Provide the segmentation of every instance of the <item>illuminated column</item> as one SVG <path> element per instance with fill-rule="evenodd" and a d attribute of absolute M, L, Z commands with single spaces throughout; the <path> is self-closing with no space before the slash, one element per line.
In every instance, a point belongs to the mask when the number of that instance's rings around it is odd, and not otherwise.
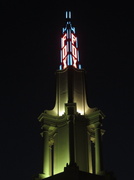
<path fill-rule="evenodd" d="M 49 172 L 50 173 L 49 169 L 50 165 L 49 156 L 50 158 L 49 153 L 49 149 L 50 151 L 49 146 L 49 138 L 48 131 L 46 128 L 43 132 L 44 147 L 43 162 L 43 174 L 45 174 L 45 177 L 49 177 L 50 176 Z"/>
<path fill-rule="evenodd" d="M 93 173 L 93 169 L 92 158 L 92 154 L 91 141 L 91 136 L 89 132 L 88 133 L 88 148 L 89 162 L 89 173 Z"/>
<path fill-rule="evenodd" d="M 70 161 L 70 165 L 76 164 L 75 163 L 75 151 L 74 136 L 74 129 L 75 115 L 74 115 L 76 112 L 76 104 L 74 103 L 67 103 L 66 105 L 65 103 L 66 110 L 67 118 L 69 122 L 69 151 Z"/>
<path fill-rule="evenodd" d="M 54 143 L 54 139 L 52 138 L 50 139 L 49 140 L 49 173 L 51 177 L 53 174 L 53 155 Z"/>
<path fill-rule="evenodd" d="M 101 139 L 101 135 L 100 122 L 96 122 L 98 123 L 95 123 L 95 173 L 97 174 L 101 174 L 103 171 L 102 155 L 102 148 Z"/>
<path fill-rule="evenodd" d="M 69 141 L 70 155 L 70 165 L 74 164 L 75 163 L 75 159 L 74 146 L 74 118 L 72 115 L 69 119 Z"/>
<path fill-rule="evenodd" d="M 49 162 L 49 168 L 50 172 L 49 173 L 51 177 L 53 174 L 53 172 L 52 165 L 53 167 L 52 162 L 52 146 L 49 145 L 49 160 L 50 164 Z"/>

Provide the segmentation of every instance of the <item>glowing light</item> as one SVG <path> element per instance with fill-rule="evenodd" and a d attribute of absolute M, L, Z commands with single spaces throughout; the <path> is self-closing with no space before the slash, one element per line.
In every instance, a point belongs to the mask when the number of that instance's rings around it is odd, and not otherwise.
<path fill-rule="evenodd" d="M 59 114 L 59 116 L 62 116 L 64 113 L 64 111 L 60 111 Z"/>
<path fill-rule="evenodd" d="M 63 60 L 63 69 L 65 69 L 67 67 L 66 58 Z"/>
<path fill-rule="evenodd" d="M 66 11 L 66 20 L 67 18 L 71 19 L 71 11 Z"/>
<path fill-rule="evenodd" d="M 77 50 L 75 46 L 73 44 L 72 46 L 72 54 L 77 60 Z"/>
<path fill-rule="evenodd" d="M 63 28 L 63 36 L 61 38 L 61 60 L 60 69 L 64 69 L 68 67 L 69 66 L 75 66 L 73 67 L 78 68 L 80 67 L 79 60 L 79 55 L 78 44 L 78 40 L 75 34 L 75 29 L 76 28 L 72 27 L 70 20 L 69 22 L 68 20 L 65 28 Z M 71 14 L 70 10 L 69 13 L 67 10 L 66 14 L 66 18 L 69 19 L 71 19 Z"/>
<path fill-rule="evenodd" d="M 62 67 L 61 64 L 59 69 L 62 70 Z"/>
<path fill-rule="evenodd" d="M 72 44 L 74 44 L 75 43 L 77 38 L 73 35 L 75 34 L 72 34 Z"/>
<path fill-rule="evenodd" d="M 73 65 L 76 69 L 77 68 L 77 64 L 76 66 L 77 61 L 74 57 L 73 59 Z"/>
<path fill-rule="evenodd" d="M 69 55 L 70 65 L 72 65 L 72 57 L 73 56 Z"/>
<path fill-rule="evenodd" d="M 61 41 L 62 40 L 61 47 L 62 49 L 65 45 L 65 42 L 67 38 L 67 34 L 66 34 L 62 37 Z"/>
<path fill-rule="evenodd" d="M 84 111 L 83 111 L 80 109 L 79 109 L 76 111 L 82 115 L 84 115 Z"/>
<path fill-rule="evenodd" d="M 74 34 L 75 32 L 75 27 L 71 27 L 71 29 L 73 32 Z"/>
<path fill-rule="evenodd" d="M 79 69 L 81 69 L 81 65 L 79 63 Z"/>
<path fill-rule="evenodd" d="M 69 17 L 71 20 L 71 12 L 69 10 Z"/>
<path fill-rule="evenodd" d="M 65 46 L 62 51 L 62 58 L 64 59 L 66 57 L 67 53 L 67 46 Z"/>
<path fill-rule="evenodd" d="M 68 11 L 66 11 L 66 20 L 68 17 Z"/>

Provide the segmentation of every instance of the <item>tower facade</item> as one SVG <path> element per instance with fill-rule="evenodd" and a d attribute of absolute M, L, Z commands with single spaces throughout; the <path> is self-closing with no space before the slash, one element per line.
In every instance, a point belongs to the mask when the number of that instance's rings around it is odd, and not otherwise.
<path fill-rule="evenodd" d="M 39 122 L 41 123 L 42 135 L 44 146 L 43 153 L 43 171 L 37 179 L 51 178 L 66 171 L 66 169 L 74 167 L 80 171 L 85 173 L 92 174 L 96 176 L 103 176 L 104 173 L 102 155 L 101 138 L 104 132 L 101 128 L 104 115 L 100 109 L 94 108 L 90 108 L 87 103 L 85 81 L 85 70 L 81 66 L 79 56 L 78 39 L 76 35 L 75 29 L 72 25 L 71 20 L 71 11 L 66 12 L 66 26 L 62 30 L 61 42 L 60 57 L 60 63 L 59 70 L 56 71 L 56 99 L 54 108 L 51 110 L 45 110 L 38 118 Z"/>

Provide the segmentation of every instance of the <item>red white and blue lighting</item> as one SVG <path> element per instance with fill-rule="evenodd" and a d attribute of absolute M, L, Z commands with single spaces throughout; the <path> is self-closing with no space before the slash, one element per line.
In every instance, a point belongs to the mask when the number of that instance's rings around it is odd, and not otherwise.
<path fill-rule="evenodd" d="M 81 69 L 81 66 L 79 62 L 79 55 L 78 44 L 78 40 L 75 33 L 75 29 L 72 25 L 70 21 L 71 17 L 71 12 L 69 11 L 66 12 L 66 17 L 67 21 L 65 29 L 64 27 L 62 31 L 61 44 L 61 52 L 60 57 L 61 59 L 60 70 L 67 68 L 69 66 L 73 66 L 75 68 Z"/>

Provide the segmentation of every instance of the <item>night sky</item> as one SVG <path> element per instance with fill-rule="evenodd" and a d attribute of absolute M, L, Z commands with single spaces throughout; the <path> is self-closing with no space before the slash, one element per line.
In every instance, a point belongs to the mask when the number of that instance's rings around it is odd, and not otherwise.
<path fill-rule="evenodd" d="M 90 107 L 98 107 L 107 116 L 103 121 L 103 127 L 106 131 L 103 137 L 103 154 L 105 171 L 113 171 L 118 180 L 133 179 L 134 143 L 134 119 L 133 115 L 134 107 L 134 44 L 134 10 L 130 7 L 133 5 L 101 4 L 93 4 L 82 1 L 70 3 L 66 1 L 49 2 L 45 5 L 45 1 L 17 3 L 5 1 L 0 7 L 0 25 L 1 33 L 0 42 L 1 46 L 0 55 L 0 84 L 0 145 L 0 179 L 29 180 L 35 175 L 42 172 L 42 142 L 40 124 L 37 119 L 42 112 L 47 109 L 53 109 L 55 102 L 55 71 L 59 68 L 60 58 L 60 40 L 62 28 L 65 26 L 65 10 L 72 10 L 72 24 L 76 29 L 76 33 L 78 37 L 80 54 L 80 60 L 82 67 L 86 70 L 87 94 L 88 103 Z"/>

